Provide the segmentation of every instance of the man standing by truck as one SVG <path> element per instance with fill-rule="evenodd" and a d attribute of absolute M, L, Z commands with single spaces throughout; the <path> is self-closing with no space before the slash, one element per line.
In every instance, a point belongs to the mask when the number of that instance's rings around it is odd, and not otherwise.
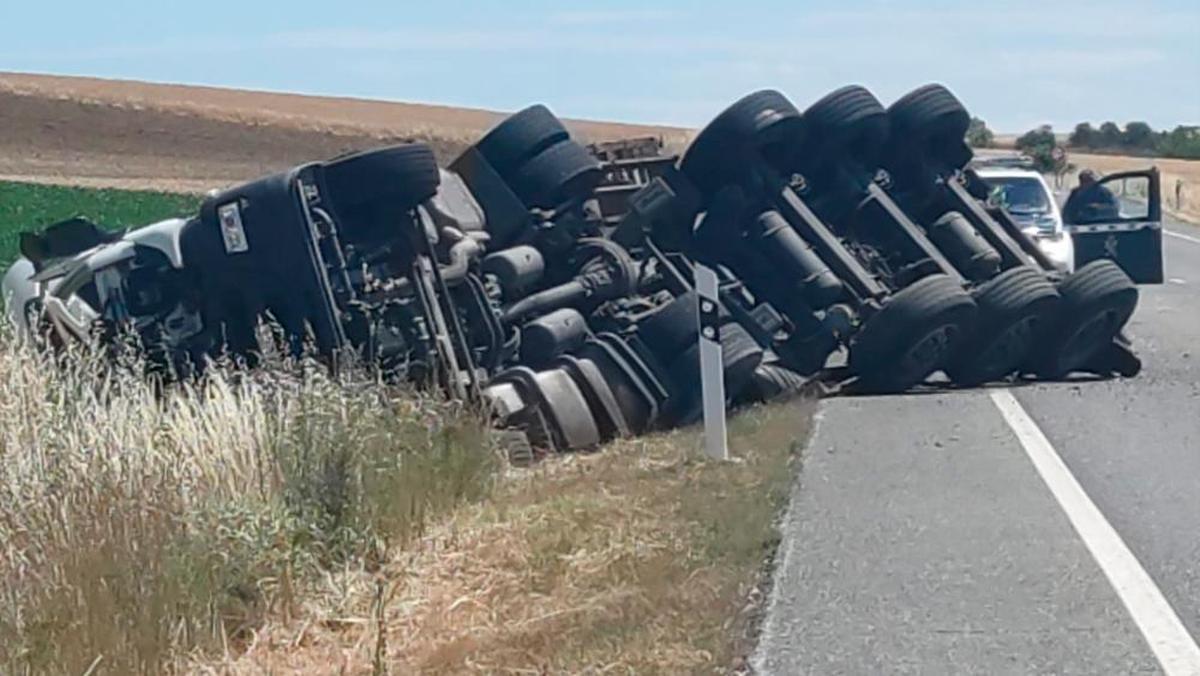
<path fill-rule="evenodd" d="M 1064 208 L 1064 221 L 1075 224 L 1119 219 L 1119 205 L 1117 199 L 1110 190 L 1100 183 L 1095 172 L 1090 169 L 1083 169 L 1079 175 L 1079 185 L 1071 191 Z"/>

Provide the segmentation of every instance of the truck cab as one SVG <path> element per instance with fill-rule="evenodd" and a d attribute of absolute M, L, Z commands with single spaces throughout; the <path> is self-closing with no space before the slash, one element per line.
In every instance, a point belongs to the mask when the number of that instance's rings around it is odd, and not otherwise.
<path fill-rule="evenodd" d="M 9 321 L 24 335 L 35 335 L 43 328 L 51 328 L 55 339 L 62 342 L 87 341 L 99 320 L 129 325 L 140 333 L 153 326 L 156 342 L 180 343 L 199 329 L 199 319 L 177 283 L 183 265 L 179 237 L 188 222 L 183 219 L 170 219 L 125 233 L 110 233 L 83 219 L 73 219 L 52 225 L 40 234 L 26 234 L 22 240 L 22 255 L 7 272 L 0 287 Z"/>

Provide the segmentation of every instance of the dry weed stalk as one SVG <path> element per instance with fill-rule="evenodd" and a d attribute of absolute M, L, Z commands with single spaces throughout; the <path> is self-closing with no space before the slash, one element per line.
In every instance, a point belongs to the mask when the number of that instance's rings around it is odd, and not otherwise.
<path fill-rule="evenodd" d="M 493 456 L 478 422 L 434 400 L 390 388 L 361 374 L 335 380 L 313 365 L 285 365 L 252 373 L 216 367 L 201 381 L 155 389 L 148 386 L 139 368 L 115 368 L 99 354 L 50 355 L 0 334 L 0 673 L 157 672 L 190 650 L 241 651 L 267 615 L 293 612 L 301 590 L 337 567 L 375 567 L 389 549 L 424 532 L 425 519 L 487 493 Z"/>

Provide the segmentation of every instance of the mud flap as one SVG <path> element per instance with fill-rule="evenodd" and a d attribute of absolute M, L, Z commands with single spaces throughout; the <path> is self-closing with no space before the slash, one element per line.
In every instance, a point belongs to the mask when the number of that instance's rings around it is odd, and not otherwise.
<path fill-rule="evenodd" d="M 1104 349 L 1085 364 L 1082 370 L 1104 377 L 1118 376 L 1128 378 L 1136 377 L 1142 370 L 1142 360 L 1134 354 L 1130 340 L 1123 334 L 1117 337 L 1108 347 Z"/>

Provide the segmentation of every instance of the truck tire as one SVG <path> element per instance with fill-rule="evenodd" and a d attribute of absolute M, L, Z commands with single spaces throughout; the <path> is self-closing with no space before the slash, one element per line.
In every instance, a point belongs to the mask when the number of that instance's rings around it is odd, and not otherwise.
<path fill-rule="evenodd" d="M 971 332 L 978 311 L 976 304 L 959 283 L 946 275 L 936 274 L 921 279 L 898 292 L 885 302 L 884 307 L 872 317 L 853 339 L 850 348 L 849 363 L 851 370 L 858 378 L 858 388 L 865 392 L 888 393 L 902 392 L 922 382 L 935 372 L 943 368 L 955 353 L 963 338 Z"/>
<path fill-rule="evenodd" d="M 746 401 L 761 403 L 788 399 L 803 394 L 810 381 L 801 374 L 777 364 L 760 364 L 752 376 L 742 399 Z"/>
<path fill-rule="evenodd" d="M 1134 312 L 1138 301 L 1138 290 L 1126 273 L 1111 260 L 1101 259 L 1087 264 L 1061 283 L 1058 290 L 1064 302 L 1058 320 L 1051 328 L 1045 347 L 1032 358 L 1029 370 L 1041 378 L 1059 380 L 1075 370 L 1086 370 L 1087 364 L 1113 342 Z"/>
<path fill-rule="evenodd" d="M 569 200 L 587 197 L 603 178 L 600 161 L 581 145 L 568 140 L 547 148 L 529 160 L 512 175 L 511 184 L 515 192 L 528 207 L 553 208 Z"/>
<path fill-rule="evenodd" d="M 677 297 L 653 314 L 638 321 L 637 334 L 646 346 L 659 355 L 676 355 L 697 341 L 698 328 L 697 299 L 695 293 L 690 291 Z"/>
<path fill-rule="evenodd" d="M 346 155 L 326 162 L 323 170 L 325 187 L 335 205 L 350 208 L 386 201 L 389 207 L 404 210 L 411 209 L 434 196 L 440 183 L 440 174 L 433 150 L 424 144 L 404 144 Z"/>
<path fill-rule="evenodd" d="M 693 140 L 681 160 L 680 167 L 683 173 L 709 198 L 723 186 L 740 183 L 746 175 L 746 163 L 757 151 L 780 171 L 789 171 L 805 135 L 802 115 L 783 94 L 774 90 L 761 90 L 743 97 L 713 119 Z"/>
<path fill-rule="evenodd" d="M 538 104 L 524 109 L 510 116 L 491 130 L 477 143 L 476 148 L 501 177 L 508 179 L 524 163 L 548 148 L 569 139 L 569 133 L 558 118 L 544 105 Z"/>
<path fill-rule="evenodd" d="M 887 111 L 874 95 L 864 87 L 852 85 L 835 90 L 809 107 L 803 114 L 807 129 L 809 141 L 805 155 L 811 153 L 836 160 L 840 156 L 847 157 L 856 163 L 871 170 L 878 168 L 882 150 L 889 136 L 889 121 Z"/>
<path fill-rule="evenodd" d="M 722 349 L 722 361 L 727 399 L 735 399 L 744 391 L 764 358 L 764 351 L 744 328 L 735 322 L 729 322 L 720 328 L 720 341 Z M 698 341 L 683 351 L 668 369 L 674 401 L 668 403 L 668 416 L 675 425 L 684 425 L 696 422 L 702 416 L 702 385 L 700 369 L 700 347 Z"/>
<path fill-rule="evenodd" d="M 945 370 L 952 382 L 959 386 L 970 387 L 1001 379 L 1016 372 L 1027 360 L 1060 306 L 1061 299 L 1055 287 L 1040 270 L 1023 265 L 1004 272 L 977 288 L 973 297 L 979 309 L 979 318 L 975 331 L 965 339 L 957 357 Z"/>
<path fill-rule="evenodd" d="M 972 153 L 965 143 L 965 138 L 970 122 L 970 115 L 960 101 L 946 88 L 939 84 L 928 84 L 911 91 L 892 104 L 887 110 L 894 143 L 900 144 L 923 155 L 926 160 L 930 160 L 947 168 L 957 169 L 965 166 L 972 159 Z"/>

